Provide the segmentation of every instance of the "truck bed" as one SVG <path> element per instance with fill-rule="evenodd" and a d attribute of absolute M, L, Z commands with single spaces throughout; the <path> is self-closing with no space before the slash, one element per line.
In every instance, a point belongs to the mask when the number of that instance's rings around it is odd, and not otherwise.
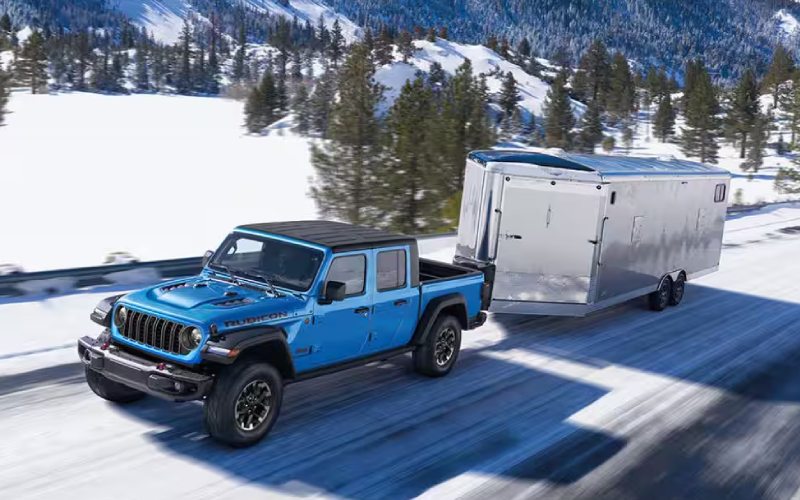
<path fill-rule="evenodd" d="M 419 275 L 420 283 L 428 283 L 453 279 L 473 274 L 480 274 L 480 272 L 475 270 L 429 259 L 419 258 Z"/>

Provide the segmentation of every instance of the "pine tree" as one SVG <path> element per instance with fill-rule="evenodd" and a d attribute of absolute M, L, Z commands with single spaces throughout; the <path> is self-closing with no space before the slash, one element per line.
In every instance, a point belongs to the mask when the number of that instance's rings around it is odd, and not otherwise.
<path fill-rule="evenodd" d="M 597 101 L 601 112 L 605 110 L 605 105 L 607 96 L 610 90 L 610 79 L 611 67 L 609 61 L 609 55 L 605 45 L 602 41 L 596 40 L 590 47 L 581 59 L 579 63 L 579 69 L 575 76 L 573 87 L 580 97 L 586 102 L 593 101 Z"/>
<path fill-rule="evenodd" d="M 773 97 L 773 108 L 777 107 L 783 92 L 783 84 L 790 79 L 795 70 L 795 63 L 790 53 L 783 44 L 778 43 L 775 48 L 770 66 L 763 83 L 764 87 L 772 93 Z"/>
<path fill-rule="evenodd" d="M 258 87 L 254 87 L 248 97 L 245 107 L 245 125 L 250 133 L 258 133 L 278 119 L 278 92 L 276 86 L 274 77 L 270 72 L 266 72 L 263 77 Z"/>
<path fill-rule="evenodd" d="M 431 27 L 428 31 L 426 36 L 426 40 L 429 42 L 434 43 L 436 42 L 436 32 L 435 28 Z"/>
<path fill-rule="evenodd" d="M 751 132 L 750 146 L 745 160 L 741 166 L 742 170 L 747 171 L 752 171 L 757 173 L 763 164 L 764 153 L 764 149 L 767 143 L 769 136 L 769 129 L 770 117 L 758 112 L 753 119 L 751 126 Z"/>
<path fill-rule="evenodd" d="M 587 153 L 593 153 L 597 144 L 603 139 L 603 126 L 601 120 L 599 105 L 594 99 L 588 105 L 581 119 L 581 127 L 578 138 L 579 146 L 581 151 Z"/>
<path fill-rule="evenodd" d="M 47 88 L 47 67 L 48 63 L 45 48 L 45 40 L 41 32 L 36 29 L 28 38 L 23 45 L 18 55 L 15 67 L 15 75 L 21 84 L 30 87 L 33 94 L 40 93 Z"/>
<path fill-rule="evenodd" d="M 330 39 L 327 52 L 332 65 L 336 68 L 342 58 L 345 44 L 344 36 L 343 36 L 341 27 L 338 18 L 334 21 L 330 35 Z"/>
<path fill-rule="evenodd" d="M 275 104 L 275 109 L 278 117 L 282 117 L 286 115 L 289 109 L 289 99 L 286 79 L 286 75 L 284 72 L 280 72 L 276 75 L 275 88 L 276 95 Z"/>
<path fill-rule="evenodd" d="M 310 99 L 309 107 L 311 124 L 311 130 L 323 137 L 327 135 L 334 101 L 338 86 L 335 70 L 327 66 L 320 76 L 315 87 Z"/>
<path fill-rule="evenodd" d="M 526 59 L 531 56 L 531 48 L 530 43 L 527 37 L 523 37 L 517 46 L 517 55 L 522 58 Z"/>
<path fill-rule="evenodd" d="M 334 106 L 328 129 L 328 140 L 321 145 L 312 145 L 312 161 L 316 174 L 316 182 L 310 191 L 324 215 L 329 215 L 354 223 L 374 224 L 380 222 L 380 216 L 375 209 L 376 187 L 379 183 L 379 176 L 384 163 L 381 152 L 381 127 L 376 115 L 377 104 L 382 100 L 383 88 L 373 80 L 374 68 L 365 47 L 359 44 L 354 46 L 342 67 L 338 102 Z"/>
<path fill-rule="evenodd" d="M 791 91 L 788 96 L 788 98 L 783 101 L 784 111 L 790 116 L 791 141 L 793 149 L 797 149 L 797 136 L 800 131 L 800 79 L 796 76 L 792 83 Z"/>
<path fill-rule="evenodd" d="M 407 234 L 418 233 L 424 227 L 434 227 L 438 225 L 438 217 L 441 207 L 441 198 L 437 188 L 438 182 L 436 175 L 439 165 L 438 146 L 433 138 L 436 128 L 433 122 L 439 115 L 431 112 L 435 105 L 432 92 L 426 85 L 422 76 L 417 76 L 415 80 L 406 82 L 391 109 L 387 120 L 390 158 L 382 174 L 383 183 L 379 202 L 388 219 L 389 228 Z"/>
<path fill-rule="evenodd" d="M 252 88 L 249 94 L 244 108 L 245 120 L 245 126 L 250 133 L 259 133 L 266 125 L 265 121 L 266 105 L 263 94 L 261 92 L 260 86 Z"/>
<path fill-rule="evenodd" d="M 391 35 L 388 29 L 384 26 L 383 26 L 378 37 L 375 41 L 375 46 L 374 53 L 375 62 L 379 67 L 393 62 L 392 41 Z"/>
<path fill-rule="evenodd" d="M 607 109 L 614 123 L 627 119 L 633 112 L 635 105 L 635 88 L 633 79 L 627 59 L 620 53 L 618 52 L 613 55 L 610 71 L 609 84 L 609 89 L 607 97 Z"/>
<path fill-rule="evenodd" d="M 545 134 L 545 142 L 547 147 L 560 148 L 566 150 L 572 149 L 572 130 L 575 125 L 575 121 L 569 96 L 566 89 L 566 76 L 562 71 L 556 78 L 548 91 L 543 109 Z"/>
<path fill-rule="evenodd" d="M 499 103 L 504 114 L 504 118 L 510 118 L 513 114 L 519 100 L 519 93 L 515 79 L 511 71 L 510 71 L 504 76 L 499 98 Z"/>
<path fill-rule="evenodd" d="M 444 91 L 444 102 L 442 106 L 442 129 L 443 169 L 446 173 L 445 177 L 448 181 L 448 196 L 452 196 L 461 191 L 463 182 L 464 164 L 467 155 L 471 150 L 487 148 L 494 143 L 494 137 L 486 109 L 488 95 L 485 78 L 476 78 L 473 74 L 472 63 L 466 58 L 448 82 Z"/>
<path fill-rule="evenodd" d="M 232 79 L 234 83 L 240 83 L 244 77 L 246 62 L 246 32 L 244 23 L 242 22 L 239 27 L 237 42 L 237 48 L 234 57 L 232 71 Z"/>
<path fill-rule="evenodd" d="M 715 89 L 703 64 L 699 62 L 695 69 L 694 80 L 689 94 L 685 96 L 686 100 L 686 109 L 685 113 L 686 125 L 682 130 L 682 149 L 687 156 L 698 157 L 701 162 L 716 163 L 718 155 L 719 120 L 717 116 L 719 107 Z"/>
<path fill-rule="evenodd" d="M 8 87 L 10 80 L 10 76 L 0 66 L 0 126 L 2 126 L 4 122 L 4 118 L 7 111 L 7 106 L 9 99 L 9 94 Z"/>
<path fill-rule="evenodd" d="M 727 124 L 730 131 L 737 136 L 740 143 L 740 158 L 744 158 L 747 150 L 747 143 L 748 135 L 753 128 L 760 111 L 758 86 L 754 72 L 749 69 L 746 70 L 733 92 L 730 109 L 727 115 Z"/>
<path fill-rule="evenodd" d="M 298 133 L 302 135 L 308 134 L 311 126 L 310 101 L 308 91 L 306 85 L 301 82 L 297 87 L 292 99 L 292 111 L 295 116 L 295 128 Z"/>
<path fill-rule="evenodd" d="M 317 48 L 322 59 L 326 55 L 330 41 L 330 32 L 326 27 L 324 17 L 321 13 L 317 25 L 316 34 L 317 42 Z"/>
<path fill-rule="evenodd" d="M 211 28 L 209 54 L 206 71 L 206 78 L 205 91 L 215 95 L 220 93 L 220 68 L 218 52 L 218 39 L 216 21 L 216 17 L 212 17 L 212 24 Z"/>
<path fill-rule="evenodd" d="M 796 194 L 800 193 L 800 168 L 799 170 L 796 162 L 794 168 L 790 167 L 783 167 L 779 169 L 775 179 L 775 188 L 779 193 L 786 194 Z"/>
<path fill-rule="evenodd" d="M 413 55 L 415 49 L 412 38 L 409 32 L 401 29 L 398 40 L 397 45 L 398 50 L 402 57 L 403 63 L 408 63 L 409 60 Z"/>
<path fill-rule="evenodd" d="M 655 136 L 663 143 L 675 134 L 674 126 L 675 127 L 676 114 L 672 104 L 671 96 L 667 93 L 661 97 L 656 113 L 653 120 L 654 132 Z"/>
<path fill-rule="evenodd" d="M 136 79 L 136 88 L 140 91 L 147 92 L 150 88 L 150 82 L 148 64 L 147 45 L 144 43 L 140 43 L 136 49 L 135 57 Z"/>
<path fill-rule="evenodd" d="M 441 28 L 440 26 L 438 37 L 446 41 L 449 37 L 448 29 L 446 26 L 442 26 Z"/>
<path fill-rule="evenodd" d="M 176 89 L 179 94 L 187 94 L 191 92 L 192 88 L 192 66 L 191 64 L 193 53 L 191 46 L 192 40 L 192 31 L 188 19 L 185 19 L 181 33 L 179 37 L 178 44 L 180 48 L 180 62 L 178 68 L 176 79 Z"/>

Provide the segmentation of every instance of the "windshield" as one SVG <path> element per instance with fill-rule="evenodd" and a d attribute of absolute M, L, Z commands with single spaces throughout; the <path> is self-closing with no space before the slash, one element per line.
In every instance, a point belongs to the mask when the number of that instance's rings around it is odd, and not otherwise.
<path fill-rule="evenodd" d="M 307 291 L 313 283 L 324 256 L 321 251 L 303 246 L 278 240 L 234 233 L 228 236 L 209 265 L 212 269 L 225 272 L 230 271 L 234 274 L 257 281 L 268 279 L 275 285 L 297 291 Z"/>

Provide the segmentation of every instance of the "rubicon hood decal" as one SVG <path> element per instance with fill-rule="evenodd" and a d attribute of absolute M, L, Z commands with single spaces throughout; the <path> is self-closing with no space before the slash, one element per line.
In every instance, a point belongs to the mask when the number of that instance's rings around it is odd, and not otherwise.
<path fill-rule="evenodd" d="M 290 315 L 286 312 L 274 312 L 267 314 L 237 319 L 228 320 L 224 321 L 225 327 L 234 327 L 247 325 L 284 318 L 286 318 Z"/>

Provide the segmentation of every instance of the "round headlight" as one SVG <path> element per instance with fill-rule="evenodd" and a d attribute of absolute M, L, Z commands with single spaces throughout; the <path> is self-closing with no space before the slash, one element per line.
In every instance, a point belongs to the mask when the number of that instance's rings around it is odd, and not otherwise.
<path fill-rule="evenodd" d="M 116 311 L 114 318 L 114 322 L 118 329 L 120 329 L 124 326 L 127 316 L 127 311 L 124 306 L 120 306 Z"/>
<path fill-rule="evenodd" d="M 187 327 L 182 330 L 180 336 L 180 341 L 181 345 L 185 350 L 189 351 L 193 350 L 198 347 L 202 340 L 202 334 L 199 329 L 191 327 Z"/>

